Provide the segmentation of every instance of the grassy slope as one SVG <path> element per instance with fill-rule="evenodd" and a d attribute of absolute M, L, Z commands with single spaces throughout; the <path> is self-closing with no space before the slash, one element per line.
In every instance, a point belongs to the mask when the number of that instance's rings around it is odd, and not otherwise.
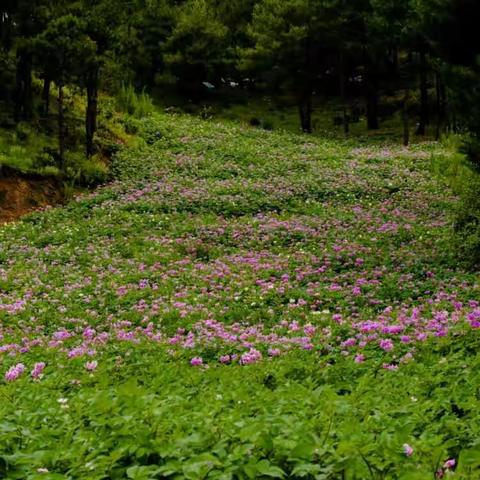
<path fill-rule="evenodd" d="M 393 146 L 356 146 L 350 143 L 202 121 L 182 116 L 159 116 L 139 124 L 145 144 L 119 154 L 113 167 L 118 181 L 66 207 L 31 216 L 0 231 L 2 371 L 22 361 L 27 370 L 15 381 L 0 384 L 0 471 L 5 478 L 100 479 L 206 478 L 431 479 L 449 457 L 459 462 L 455 478 L 478 479 L 480 463 L 478 396 L 479 372 L 477 317 L 478 278 L 458 269 L 448 255 L 449 211 L 455 199 L 427 172 L 434 155 L 446 155 L 438 145 L 424 144 L 406 150 Z M 47 362 L 41 381 L 33 381 L 28 374 L 35 362 Z M 407 442 L 415 451 L 409 458 L 402 450 Z M 190 366 L 191 359 L 202 357 L 203 366 Z"/>
<path fill-rule="evenodd" d="M 116 108 L 115 100 L 108 96 L 101 96 L 99 104 L 98 125 L 94 143 L 99 154 L 87 159 L 85 152 L 84 137 L 85 97 L 77 92 L 67 88 L 65 94 L 66 141 L 65 172 L 61 171 L 58 156 L 58 125 L 56 100 L 53 96 L 50 100 L 50 114 L 46 117 L 41 114 L 39 81 L 35 80 L 36 89 L 34 98 L 35 102 L 35 116 L 31 122 L 21 122 L 15 126 L 12 119 L 11 106 L 0 103 L 0 142 L 0 172 L 7 178 L 6 169 L 16 171 L 20 176 L 27 177 L 32 176 L 50 178 L 57 177 L 70 186 L 90 187 L 105 181 L 108 175 L 108 160 L 119 145 L 124 145 L 131 141 L 131 136 L 125 133 L 122 122 L 127 116 Z"/>

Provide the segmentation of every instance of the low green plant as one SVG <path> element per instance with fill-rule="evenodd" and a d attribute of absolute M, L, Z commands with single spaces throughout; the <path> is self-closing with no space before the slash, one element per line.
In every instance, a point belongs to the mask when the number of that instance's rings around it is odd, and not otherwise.
<path fill-rule="evenodd" d="M 137 118 L 142 118 L 154 113 L 154 108 L 153 103 L 148 93 L 143 89 L 139 94 L 132 85 L 122 85 L 122 86 L 116 96 L 116 103 L 119 110 Z"/>
<path fill-rule="evenodd" d="M 139 134 L 135 147 L 122 148 L 112 159 L 112 182 L 59 208 L 34 213 L 0 230 L 0 399 L 0 478 L 10 479 L 265 480 L 269 478 L 300 480 L 418 480 L 444 478 L 475 480 L 480 477 L 478 386 L 480 381 L 478 277 L 458 264 L 445 264 L 445 245 L 450 246 L 451 216 L 457 202 L 450 188 L 430 170 L 433 155 L 446 162 L 452 153 L 440 144 L 425 143 L 410 147 L 294 134 L 278 128 L 271 132 L 231 122 L 161 114 L 134 121 Z M 96 171 L 101 158 L 93 157 L 83 171 Z M 67 158 L 69 168 L 82 164 L 82 158 Z M 77 192 L 71 180 L 64 190 L 73 197 Z"/>
<path fill-rule="evenodd" d="M 105 161 L 100 155 L 95 155 L 89 158 L 86 158 L 81 155 L 75 155 L 77 156 L 70 155 L 67 168 L 67 176 L 72 179 L 75 184 L 79 186 L 90 187 L 103 183 L 107 180 L 109 173 L 108 166 Z"/>
<path fill-rule="evenodd" d="M 461 193 L 455 217 L 455 243 L 461 259 L 473 268 L 476 269 L 480 268 L 480 175 L 474 173 L 465 183 L 463 190 Z"/>
<path fill-rule="evenodd" d="M 460 147 L 460 152 L 465 154 L 468 160 L 474 168 L 476 168 L 480 173 L 480 137 L 471 135 L 464 139 Z"/>

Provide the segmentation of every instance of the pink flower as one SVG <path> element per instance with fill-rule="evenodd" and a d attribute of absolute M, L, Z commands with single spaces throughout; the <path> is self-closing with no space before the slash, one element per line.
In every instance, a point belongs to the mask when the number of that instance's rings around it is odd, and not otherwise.
<path fill-rule="evenodd" d="M 444 469 L 450 469 L 456 466 L 456 460 L 454 459 L 450 459 L 446 461 L 443 466 Z"/>
<path fill-rule="evenodd" d="M 276 348 L 271 348 L 267 350 L 269 351 L 268 352 L 269 356 L 274 357 L 281 355 L 281 353 L 280 349 Z"/>
<path fill-rule="evenodd" d="M 310 324 L 309 324 L 304 327 L 304 333 L 309 336 L 313 336 L 314 335 L 316 331 L 316 327 Z"/>
<path fill-rule="evenodd" d="M 355 360 L 354 358 L 355 363 L 359 364 L 364 362 L 365 358 L 366 357 L 362 354 L 358 354 L 357 356 L 356 354 Z"/>
<path fill-rule="evenodd" d="M 342 315 L 338 314 L 334 314 L 332 317 L 333 321 L 335 321 L 337 323 L 342 324 L 343 322 L 343 320 Z"/>
<path fill-rule="evenodd" d="M 393 350 L 394 346 L 392 340 L 388 339 L 383 339 L 379 341 L 380 348 L 381 348 L 386 351 L 390 351 Z"/>
<path fill-rule="evenodd" d="M 98 362 L 96 361 L 85 362 L 85 368 L 89 371 L 93 371 L 97 368 L 98 364 Z"/>
<path fill-rule="evenodd" d="M 219 360 L 220 360 L 221 363 L 225 364 L 230 363 L 231 359 L 230 355 L 224 355 L 222 356 L 221 356 Z"/>
<path fill-rule="evenodd" d="M 200 357 L 195 357 L 191 359 L 190 364 L 193 366 L 201 366 L 203 363 L 203 359 Z"/>
<path fill-rule="evenodd" d="M 254 363 L 258 361 L 262 358 L 262 356 L 261 352 L 260 352 L 254 348 L 250 348 L 250 350 L 242 355 L 241 358 L 241 363 L 244 365 L 250 364 Z"/>
<path fill-rule="evenodd" d="M 394 371 L 398 369 L 398 365 L 392 364 L 388 364 L 384 363 L 382 367 L 387 370 Z"/>
<path fill-rule="evenodd" d="M 41 375 L 46 365 L 44 362 L 39 362 L 34 364 L 34 367 L 31 373 L 31 377 L 34 379 L 37 379 L 42 376 Z"/>
<path fill-rule="evenodd" d="M 403 450 L 406 456 L 409 457 L 413 454 L 414 450 L 413 449 L 409 444 L 405 443 L 404 445 L 403 443 Z"/>
<path fill-rule="evenodd" d="M 5 376 L 5 380 L 8 381 L 14 381 L 25 371 L 25 367 L 22 363 L 16 364 L 18 365 L 13 366 L 6 372 Z"/>

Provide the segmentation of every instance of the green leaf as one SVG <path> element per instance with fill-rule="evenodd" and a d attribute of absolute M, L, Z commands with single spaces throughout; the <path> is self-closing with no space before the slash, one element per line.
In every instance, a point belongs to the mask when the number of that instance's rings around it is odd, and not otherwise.
<path fill-rule="evenodd" d="M 134 466 L 127 469 L 126 474 L 127 472 L 127 477 L 133 480 L 149 480 L 153 479 L 155 474 L 159 472 L 159 468 L 150 466 Z"/>
<path fill-rule="evenodd" d="M 306 464 L 301 464 L 296 466 L 292 471 L 292 475 L 300 477 L 300 478 L 320 473 L 321 469 L 319 465 L 304 463 Z"/>
<path fill-rule="evenodd" d="M 260 474 L 262 475 L 271 477 L 276 478 L 285 478 L 286 474 L 283 470 L 278 467 L 272 465 L 269 461 L 265 460 L 261 460 L 257 465 L 257 469 Z"/>

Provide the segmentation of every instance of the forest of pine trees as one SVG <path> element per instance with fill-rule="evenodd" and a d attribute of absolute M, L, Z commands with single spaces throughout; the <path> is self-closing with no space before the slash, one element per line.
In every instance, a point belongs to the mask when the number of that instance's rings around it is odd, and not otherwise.
<path fill-rule="evenodd" d="M 319 93 L 339 99 L 345 133 L 349 132 L 349 122 L 359 107 L 365 115 L 367 129 L 379 129 L 383 97 L 388 94 L 397 98 L 396 108 L 402 112 L 406 144 L 412 125 L 418 135 L 424 135 L 428 126 L 437 138 L 446 130 L 470 130 L 475 137 L 480 130 L 479 83 L 477 55 L 480 47 L 476 33 L 480 7 L 474 0 L 228 0 L 79 0 L 5 0 L 0 7 L 0 100 L 4 114 L 1 122 L 31 121 L 33 117 L 50 115 L 50 96 L 55 93 L 60 162 L 65 154 L 64 86 L 74 85 L 83 91 L 86 99 L 84 140 L 87 156 L 94 154 L 99 90 L 114 92 L 126 83 L 138 88 L 173 88 L 186 98 L 201 94 L 202 84 L 220 85 L 226 79 L 242 86 L 247 78 L 250 88 L 271 92 L 288 92 L 298 105 L 301 131 L 312 132 L 312 96 Z M 43 81 L 42 103 L 33 101 L 32 77 Z"/>

